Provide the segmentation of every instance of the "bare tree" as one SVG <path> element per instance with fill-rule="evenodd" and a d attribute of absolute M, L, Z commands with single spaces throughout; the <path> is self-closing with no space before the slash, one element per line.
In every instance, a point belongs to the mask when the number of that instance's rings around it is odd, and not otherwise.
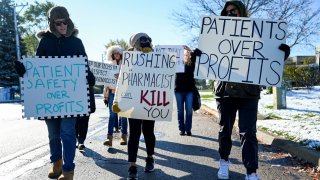
<path fill-rule="evenodd" d="M 315 48 L 313 44 L 319 39 L 320 30 L 320 7 L 316 9 L 312 7 L 315 0 L 242 0 L 252 18 L 258 18 L 280 20 L 285 20 L 288 24 L 287 44 L 292 47 L 299 45 Z M 184 11 L 173 11 L 173 19 L 177 24 L 185 32 L 191 33 L 191 37 L 190 42 L 191 46 L 197 43 L 197 38 L 199 31 L 202 16 L 209 15 L 219 15 L 226 1 L 227 0 L 188 0 L 184 7 Z"/>

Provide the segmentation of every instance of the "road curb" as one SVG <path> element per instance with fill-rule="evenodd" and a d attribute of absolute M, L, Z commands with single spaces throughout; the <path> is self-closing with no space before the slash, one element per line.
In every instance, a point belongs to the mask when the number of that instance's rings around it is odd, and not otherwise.
<path fill-rule="evenodd" d="M 257 139 L 264 144 L 271 145 L 275 147 L 277 147 L 293 155 L 298 157 L 298 158 L 306 161 L 315 165 L 316 166 L 320 166 L 320 152 L 317 151 L 303 146 L 300 144 L 283 138 L 277 137 L 271 134 L 260 129 L 257 129 Z M 219 116 L 217 111 L 214 109 L 210 108 L 207 106 L 202 104 L 201 106 L 201 110 L 205 111 L 210 114 L 214 116 L 218 119 Z M 235 123 L 235 127 L 238 129 L 237 120 Z"/>

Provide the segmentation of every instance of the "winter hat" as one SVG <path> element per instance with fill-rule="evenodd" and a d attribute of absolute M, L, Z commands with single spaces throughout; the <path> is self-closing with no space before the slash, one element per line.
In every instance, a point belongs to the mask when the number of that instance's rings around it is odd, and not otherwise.
<path fill-rule="evenodd" d="M 113 56 L 115 53 L 120 53 L 122 56 L 123 50 L 124 49 L 120 46 L 118 45 L 114 45 L 109 47 L 108 46 L 107 53 L 107 59 L 108 61 L 112 61 L 114 59 Z"/>
<path fill-rule="evenodd" d="M 67 23 L 67 32 L 66 36 L 68 37 L 69 36 L 73 33 L 74 29 L 74 25 L 71 19 L 70 18 L 69 14 L 66 8 L 61 6 L 56 6 L 49 9 L 48 14 L 48 19 L 49 27 L 50 31 L 54 33 L 55 35 L 59 34 L 56 32 L 54 21 L 58 19 L 65 19 Z"/>
<path fill-rule="evenodd" d="M 131 47 L 135 47 L 138 45 L 136 44 L 139 39 L 140 38 L 144 36 L 145 37 L 151 38 L 145 33 L 140 32 L 140 33 L 133 34 L 130 38 L 129 42 Z"/>
<path fill-rule="evenodd" d="M 227 1 L 222 11 L 221 12 L 221 16 L 227 16 L 227 14 L 226 10 L 227 6 L 232 4 L 233 5 L 237 7 L 237 8 L 240 12 L 240 17 L 248 17 L 248 13 L 245 6 L 241 1 L 237 0 L 230 0 L 232 1 Z"/>

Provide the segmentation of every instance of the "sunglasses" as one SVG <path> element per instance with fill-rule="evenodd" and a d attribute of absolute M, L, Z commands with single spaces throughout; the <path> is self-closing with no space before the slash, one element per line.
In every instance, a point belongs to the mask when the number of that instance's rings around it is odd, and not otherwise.
<path fill-rule="evenodd" d="M 231 10 L 226 10 L 226 13 L 229 14 L 237 14 L 237 9 L 229 9 Z"/>
<path fill-rule="evenodd" d="M 65 21 L 56 21 L 58 22 L 54 22 L 55 26 L 61 26 L 63 23 L 63 25 L 67 25 L 67 22 Z"/>
<path fill-rule="evenodd" d="M 148 42 L 146 41 L 152 42 L 152 39 L 149 37 L 142 36 L 141 38 L 140 36 L 140 42 Z"/>

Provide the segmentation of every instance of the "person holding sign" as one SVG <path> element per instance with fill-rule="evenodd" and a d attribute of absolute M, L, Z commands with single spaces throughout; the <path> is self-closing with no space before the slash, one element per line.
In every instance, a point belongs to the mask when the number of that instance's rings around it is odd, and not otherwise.
<path fill-rule="evenodd" d="M 89 124 L 90 114 L 94 113 L 96 109 L 94 93 L 93 85 L 94 87 L 95 83 L 91 84 L 90 84 L 89 88 L 90 104 L 90 112 L 88 116 L 86 115 L 81 117 L 77 117 L 76 125 L 76 135 L 78 143 L 78 148 L 80 152 L 83 152 L 85 149 L 84 141 L 86 140 L 88 129 Z M 93 77 L 94 79 L 94 76 Z"/>
<path fill-rule="evenodd" d="M 37 56 L 45 57 L 50 56 L 87 56 L 82 42 L 77 36 L 78 32 L 69 16 L 69 14 L 66 8 L 61 6 L 55 6 L 48 11 L 48 21 L 49 29 L 40 32 L 36 36 L 41 39 L 36 53 Z M 54 179 L 58 178 L 60 180 L 73 180 L 74 172 L 75 165 L 74 161 L 76 148 L 76 133 L 75 126 L 77 118 L 75 117 L 71 117 L 51 118 L 49 117 L 45 119 L 48 131 L 50 152 L 50 158 L 52 165 L 48 173 L 48 177 Z M 23 64 L 17 61 L 15 65 L 16 70 L 20 76 L 23 76 L 26 70 Z M 93 86 L 95 82 L 95 78 L 90 70 L 88 72 L 87 81 L 89 86 Z M 42 177 L 37 179 L 43 179 Z"/>
<path fill-rule="evenodd" d="M 257 174 L 258 164 L 258 144 L 256 136 L 256 127 L 258 106 L 258 102 L 260 98 L 260 93 L 261 89 L 259 85 L 237 83 L 231 82 L 216 81 L 214 89 L 215 91 L 217 105 L 217 109 L 219 113 L 219 125 L 220 123 L 219 140 L 220 168 L 217 175 L 219 179 L 229 179 L 229 157 L 232 145 L 231 135 L 237 112 L 238 110 L 239 125 L 239 129 L 242 151 L 242 160 L 247 172 L 245 179 L 256 180 L 260 179 Z M 246 8 L 241 1 L 227 1 L 221 13 L 221 16 L 248 17 Z M 290 47 L 285 44 L 281 44 L 279 49 L 285 52 L 284 60 L 290 55 Z"/>
<path fill-rule="evenodd" d="M 113 129 L 115 125 L 115 123 L 118 123 L 118 117 L 117 113 L 113 112 L 112 109 L 112 105 L 114 100 L 115 92 L 116 88 L 112 86 L 106 85 L 105 84 L 103 93 L 104 95 L 104 102 L 107 107 L 109 107 L 109 117 L 108 130 L 107 139 L 103 144 L 107 146 L 112 146 L 113 138 Z M 115 65 L 119 65 L 121 64 L 123 48 L 117 45 L 113 45 L 115 46 L 110 46 L 107 50 L 108 63 L 111 64 Z M 120 117 L 121 126 L 122 126 L 121 130 L 122 136 L 121 134 L 120 145 L 127 145 L 127 118 L 123 117 Z M 116 78 L 118 78 L 118 74 L 115 74 Z"/>
<path fill-rule="evenodd" d="M 140 119 L 128 118 L 129 124 L 129 134 L 130 134 L 128 142 L 128 163 L 129 161 L 128 178 L 131 179 L 138 179 L 137 167 L 136 163 L 139 144 L 141 133 L 142 132 L 144 136 L 146 146 L 147 156 L 146 161 L 145 172 L 150 172 L 154 171 L 154 159 L 153 157 L 156 139 L 155 137 L 154 130 L 155 120 L 150 120 Z M 147 53 L 152 51 L 152 41 L 150 37 L 145 33 L 138 33 L 132 35 L 129 41 L 130 47 L 131 45 L 130 51 L 142 51 L 143 53 Z M 112 108 L 113 112 L 120 112 L 121 110 L 118 106 L 118 102 L 114 102 Z"/>
<path fill-rule="evenodd" d="M 196 88 L 195 84 L 194 73 L 196 57 L 201 55 L 201 51 L 199 49 L 195 49 L 195 50 L 191 52 L 190 48 L 186 46 L 184 46 L 184 54 L 185 72 L 181 73 L 176 73 L 175 84 L 175 94 L 177 105 L 178 119 L 178 123 L 181 137 L 182 136 L 186 134 L 190 137 L 192 135 L 191 131 L 192 127 L 192 116 L 193 110 L 192 106 L 193 96 L 193 92 Z M 184 117 L 184 112 L 186 112 L 186 114 Z"/>

